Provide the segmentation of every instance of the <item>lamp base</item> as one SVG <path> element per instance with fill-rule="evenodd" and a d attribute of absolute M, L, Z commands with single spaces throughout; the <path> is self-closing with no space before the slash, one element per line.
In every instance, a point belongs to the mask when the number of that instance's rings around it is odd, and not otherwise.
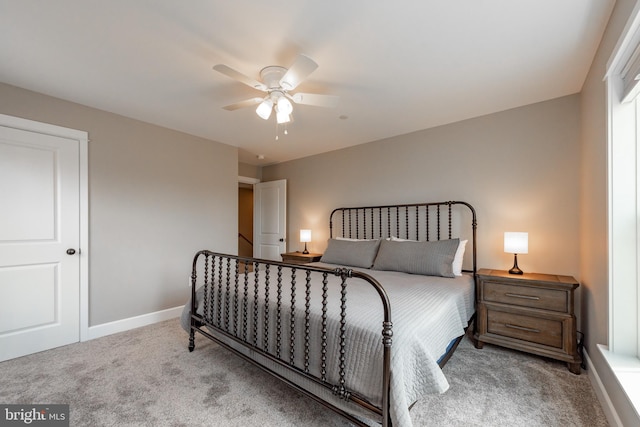
<path fill-rule="evenodd" d="M 514 264 L 512 268 L 508 271 L 511 274 L 522 275 L 523 273 L 523 271 L 518 267 L 517 260 L 517 254 L 514 254 Z"/>
<path fill-rule="evenodd" d="M 523 275 L 523 271 L 521 270 L 516 266 L 513 268 L 511 268 L 508 272 L 511 274 Z"/>
<path fill-rule="evenodd" d="M 309 254 L 309 251 L 307 249 L 307 245 L 305 241 L 305 247 L 303 252 L 301 253 L 305 254 Z"/>

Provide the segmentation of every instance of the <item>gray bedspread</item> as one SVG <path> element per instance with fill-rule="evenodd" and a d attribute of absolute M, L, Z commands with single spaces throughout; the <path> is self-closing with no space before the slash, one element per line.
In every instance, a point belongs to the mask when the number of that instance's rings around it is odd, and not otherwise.
<path fill-rule="evenodd" d="M 427 394 L 444 392 L 450 386 L 437 363 L 452 340 L 462 335 L 474 311 L 474 283 L 471 275 L 453 278 L 414 275 L 389 271 L 362 270 L 382 283 L 389 297 L 393 327 L 393 341 L 391 353 L 391 380 L 390 409 L 393 425 L 412 427 L 409 411 L 411 404 Z M 346 357 L 347 388 L 358 393 L 377 405 L 381 402 L 382 309 L 378 295 L 368 284 L 356 279 L 349 279 L 347 298 L 347 323 L 346 338 L 348 349 Z M 308 369 L 317 376 L 320 370 L 320 349 L 319 345 L 321 280 L 313 273 L 311 332 L 310 364 Z M 339 277 L 329 276 L 328 336 L 338 336 L 340 312 L 339 301 Z M 281 290 L 283 309 L 281 316 L 281 327 L 286 338 L 282 340 L 282 354 L 288 356 L 290 348 L 288 335 L 290 290 L 286 285 Z M 276 317 L 275 288 L 272 284 L 269 299 L 268 347 L 272 352 L 275 345 Z M 298 269 L 295 322 L 302 322 L 304 317 L 304 282 Z M 327 372 L 328 381 L 338 382 L 337 348 L 329 348 L 327 354 L 332 369 Z M 295 343 L 296 366 L 302 366 L 304 352 L 302 335 L 296 335 Z M 258 347 L 263 348 L 264 311 L 261 307 L 258 319 Z M 188 331 L 190 303 L 185 306 L 182 318 L 183 327 Z M 274 369 L 272 363 L 249 350 L 242 351 Z M 353 405 L 338 403 L 343 408 L 362 416 L 360 411 L 354 410 Z M 310 390 L 324 398 L 333 399 L 323 390 Z M 286 270 L 283 276 L 283 283 L 289 283 L 290 278 Z M 335 265 L 317 263 L 313 265 L 335 268 Z M 249 273 L 249 286 L 253 285 L 253 273 Z M 248 324 L 250 336 L 253 332 L 252 320 Z M 227 326 L 233 331 L 233 320 Z M 202 312 L 202 300 L 197 311 Z"/>

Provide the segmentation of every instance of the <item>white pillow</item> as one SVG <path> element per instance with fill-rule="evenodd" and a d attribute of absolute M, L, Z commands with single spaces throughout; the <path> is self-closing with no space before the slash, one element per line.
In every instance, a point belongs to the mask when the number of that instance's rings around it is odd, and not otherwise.
<path fill-rule="evenodd" d="M 468 240 L 461 240 L 458 247 L 456 252 L 454 258 L 452 265 L 453 272 L 455 276 L 462 276 L 462 266 L 464 257 L 466 242 L 467 244 Z M 416 240 L 404 239 L 395 236 L 391 236 L 390 240 L 393 241 L 414 241 Z"/>
<path fill-rule="evenodd" d="M 468 240 L 461 240 L 457 249 L 452 265 L 452 269 L 455 276 L 462 276 L 462 266 L 464 257 L 466 242 L 467 244 Z"/>
<path fill-rule="evenodd" d="M 335 237 L 336 240 L 353 241 L 368 241 L 379 240 L 377 239 L 359 239 L 351 238 L 339 237 Z"/>
<path fill-rule="evenodd" d="M 395 236 L 391 236 L 391 237 L 387 239 L 387 240 L 403 242 L 407 241 L 416 242 L 417 242 L 417 240 L 407 239 L 403 239 Z"/>

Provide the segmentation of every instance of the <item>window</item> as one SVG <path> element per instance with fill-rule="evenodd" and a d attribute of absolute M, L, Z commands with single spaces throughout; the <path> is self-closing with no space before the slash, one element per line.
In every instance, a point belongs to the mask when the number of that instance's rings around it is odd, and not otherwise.
<path fill-rule="evenodd" d="M 609 266 L 609 347 L 599 347 L 634 406 L 640 411 L 640 178 L 640 3 L 637 3 L 608 65 L 606 79 L 608 103 L 608 168 Z"/>
<path fill-rule="evenodd" d="M 638 128 L 640 124 L 638 117 L 638 91 L 640 91 L 640 15 L 636 11 L 635 18 L 630 20 L 609 64 L 607 75 L 607 81 L 609 124 L 608 158 L 609 200 L 609 293 L 610 299 L 609 350 L 618 354 L 638 357 L 640 348 L 639 308 L 640 228 L 640 168 Z"/>

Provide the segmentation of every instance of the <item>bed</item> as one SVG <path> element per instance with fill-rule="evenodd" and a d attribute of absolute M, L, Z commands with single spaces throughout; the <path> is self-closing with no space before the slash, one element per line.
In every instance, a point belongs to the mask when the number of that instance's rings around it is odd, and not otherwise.
<path fill-rule="evenodd" d="M 330 214 L 328 246 L 319 263 L 299 265 L 217 253 L 206 250 L 198 252 L 193 259 L 191 298 L 183 313 L 183 325 L 189 332 L 189 351 L 195 351 L 195 333 L 207 337 L 341 415 L 356 425 L 411 426 L 410 408 L 422 395 L 447 391 L 448 383 L 441 370 L 464 334 L 475 312 L 476 238 L 476 212 L 469 203 L 458 201 L 340 208 Z"/>

